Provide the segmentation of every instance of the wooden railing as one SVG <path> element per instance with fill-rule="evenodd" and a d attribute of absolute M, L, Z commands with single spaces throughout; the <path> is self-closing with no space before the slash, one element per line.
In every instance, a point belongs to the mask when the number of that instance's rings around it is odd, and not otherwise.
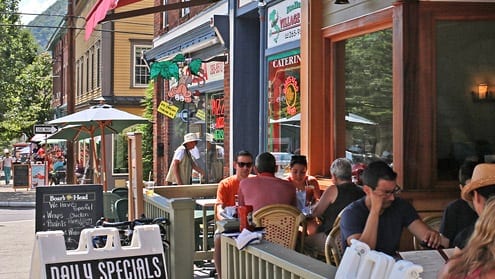
<path fill-rule="evenodd" d="M 222 236 L 222 279 L 247 279 L 251 278 L 264 279 L 270 279 L 275 278 L 284 279 L 313 278 L 311 279 L 335 278 L 336 267 L 327 264 L 279 245 L 262 240 L 262 243 L 249 245 L 242 250 L 238 250 L 235 240 L 229 237 Z"/>
<path fill-rule="evenodd" d="M 217 184 L 205 184 L 190 186 L 155 186 L 153 195 L 144 195 L 144 213 L 148 218 L 161 217 L 167 217 L 171 223 L 168 228 L 167 235 L 170 246 L 166 254 L 168 273 L 172 279 L 193 278 L 193 262 L 202 256 L 203 251 L 196 251 L 194 225 L 194 212 L 196 205 L 194 200 L 198 198 L 210 198 L 216 195 Z M 222 237 L 222 262 L 223 278 L 235 279 L 240 278 L 294 278 L 333 278 L 336 268 L 325 263 L 288 249 L 265 241 L 258 245 L 252 245 L 239 252 L 233 239 Z"/>

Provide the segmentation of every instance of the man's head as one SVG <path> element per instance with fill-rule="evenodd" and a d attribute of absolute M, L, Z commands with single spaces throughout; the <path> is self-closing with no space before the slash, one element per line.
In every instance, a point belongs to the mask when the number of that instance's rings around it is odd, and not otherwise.
<path fill-rule="evenodd" d="M 495 164 L 490 164 L 482 163 L 484 164 L 479 164 L 475 167 L 472 175 L 471 180 L 462 190 L 461 195 L 463 199 L 468 201 L 472 201 L 476 212 L 480 215 L 484 207 L 486 202 L 490 197 L 495 196 Z"/>
<path fill-rule="evenodd" d="M 242 179 L 248 177 L 251 172 L 252 172 L 253 164 L 253 156 L 250 152 L 246 151 L 243 150 L 238 152 L 236 157 L 235 164 L 236 173 L 237 177 Z"/>
<path fill-rule="evenodd" d="M 276 171 L 276 160 L 274 156 L 270 153 L 269 152 L 265 152 L 260 154 L 256 157 L 256 168 L 259 173 L 265 172 L 274 174 Z"/>
<path fill-rule="evenodd" d="M 367 166 L 363 172 L 362 178 L 364 187 L 363 189 L 369 198 L 370 194 L 375 194 L 381 197 L 383 201 L 382 205 L 382 209 L 389 207 L 395 199 L 395 195 L 402 189 L 396 184 L 396 179 L 397 175 L 388 164 L 382 161 L 376 161 L 371 163 Z"/>
<path fill-rule="evenodd" d="M 343 182 L 348 182 L 352 181 L 352 166 L 349 160 L 345 158 L 337 158 L 337 159 L 333 161 L 330 167 L 330 172 L 333 180 L 335 184 L 339 184 Z"/>

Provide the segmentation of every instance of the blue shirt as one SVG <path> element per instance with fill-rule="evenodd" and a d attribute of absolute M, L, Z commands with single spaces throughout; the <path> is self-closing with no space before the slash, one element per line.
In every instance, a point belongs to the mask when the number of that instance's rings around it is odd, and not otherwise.
<path fill-rule="evenodd" d="M 379 221 L 376 244 L 375 250 L 394 256 L 398 250 L 403 227 L 407 227 L 414 221 L 420 218 L 413 206 L 404 200 L 396 197 L 390 207 L 384 210 L 384 211 L 379 217 Z M 347 238 L 354 234 L 361 234 L 363 231 L 369 214 L 369 210 L 365 203 L 366 196 L 348 205 L 342 213 L 340 225 L 343 244 L 347 247 Z"/>

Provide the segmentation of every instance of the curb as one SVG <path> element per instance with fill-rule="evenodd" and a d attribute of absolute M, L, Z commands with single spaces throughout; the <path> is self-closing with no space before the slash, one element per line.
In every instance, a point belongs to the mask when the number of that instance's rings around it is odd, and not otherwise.
<path fill-rule="evenodd" d="M 10 201 L 2 201 L 4 202 L 0 202 L 0 207 L 35 207 L 35 202 L 28 202 Z"/>

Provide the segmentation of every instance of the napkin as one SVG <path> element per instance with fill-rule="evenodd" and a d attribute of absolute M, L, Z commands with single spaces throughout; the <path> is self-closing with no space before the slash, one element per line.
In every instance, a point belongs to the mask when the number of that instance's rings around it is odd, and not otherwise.
<path fill-rule="evenodd" d="M 237 248 L 240 250 L 244 249 L 247 245 L 252 244 L 259 243 L 262 238 L 262 233 L 258 232 L 252 232 L 246 229 L 243 229 L 242 231 L 236 239 Z"/>

